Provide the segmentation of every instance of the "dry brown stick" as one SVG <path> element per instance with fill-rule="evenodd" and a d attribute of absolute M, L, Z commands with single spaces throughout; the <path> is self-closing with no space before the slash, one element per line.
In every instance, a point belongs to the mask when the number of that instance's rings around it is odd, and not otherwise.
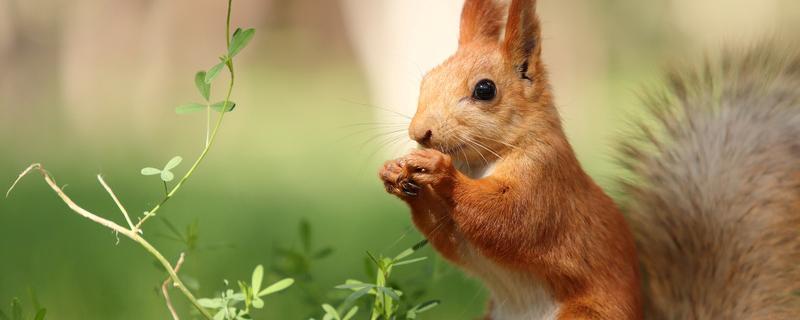
<path fill-rule="evenodd" d="M 141 231 L 135 227 L 127 211 L 121 203 L 115 194 L 105 181 L 101 175 L 97 175 L 98 180 L 108 193 L 111 197 L 120 210 L 124 216 L 127 222 L 130 227 L 131 231 L 138 233 L 141 233 Z"/>
<path fill-rule="evenodd" d="M 83 217 L 121 234 L 138 243 L 147 251 L 160 262 L 162 266 L 166 269 L 175 285 L 207 320 L 212 320 L 213 316 L 201 306 L 195 297 L 191 292 L 183 283 L 177 275 L 170 262 L 151 244 L 136 232 L 123 227 L 112 221 L 101 217 L 81 207 L 72 200 L 54 180 L 41 164 L 36 163 L 30 166 L 20 174 L 6 193 L 7 198 L 21 179 L 35 170 L 39 172 L 50 187 L 71 210 Z"/>
<path fill-rule="evenodd" d="M 172 279 L 171 277 L 167 277 L 162 284 L 161 288 L 163 293 L 166 304 L 174 320 L 181 320 L 177 313 L 173 305 L 168 292 L 168 285 Z M 184 262 L 185 258 L 185 253 L 181 253 L 178 260 L 175 265 L 174 272 L 177 274 Z"/>

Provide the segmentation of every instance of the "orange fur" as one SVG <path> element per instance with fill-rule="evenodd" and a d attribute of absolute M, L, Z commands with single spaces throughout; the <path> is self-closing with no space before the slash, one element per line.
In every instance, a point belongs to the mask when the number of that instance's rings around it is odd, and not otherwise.
<path fill-rule="evenodd" d="M 504 40 L 499 39 L 501 5 L 493 1 L 467 0 L 463 12 L 459 50 L 449 59 L 429 73 L 423 80 L 418 110 L 409 128 L 410 136 L 430 147 L 385 164 L 380 173 L 388 191 L 406 201 L 410 206 L 414 223 L 444 257 L 490 283 L 498 275 L 529 282 L 533 288 L 540 281 L 558 305 L 557 318 L 562 319 L 637 319 L 642 318 L 637 260 L 632 235 L 616 206 L 582 169 L 564 133 L 553 100 L 544 66 L 540 59 L 541 43 L 539 20 L 535 12 L 535 0 L 512 0 Z M 497 96 L 488 102 L 472 99 L 472 89 L 482 78 L 496 82 Z M 483 270 L 468 253 L 472 249 L 499 268 L 501 275 Z M 515 289 L 497 286 L 496 295 L 513 304 Z M 472 168 L 494 168 L 486 177 L 470 175 Z M 495 301 L 495 309 L 505 301 Z M 519 308 L 526 308 L 523 298 Z"/>

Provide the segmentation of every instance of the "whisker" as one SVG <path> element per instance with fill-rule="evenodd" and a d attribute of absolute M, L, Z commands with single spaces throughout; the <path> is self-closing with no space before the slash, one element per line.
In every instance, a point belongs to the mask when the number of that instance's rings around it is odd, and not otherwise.
<path fill-rule="evenodd" d="M 524 149 L 524 148 L 502 141 L 483 136 L 477 135 L 475 136 L 478 138 L 483 139 L 491 141 L 502 144 L 510 148 L 515 149 L 521 152 L 523 156 L 524 156 L 530 160 L 535 161 L 537 160 L 530 156 L 529 151 Z"/>
<path fill-rule="evenodd" d="M 377 135 L 384 135 L 386 134 L 400 132 L 405 130 L 404 128 L 400 129 L 401 128 L 390 128 L 386 127 L 388 128 L 376 128 L 358 129 L 354 132 L 344 135 L 343 137 L 336 140 L 333 142 L 337 143 L 347 139 L 355 136 L 373 131 L 380 130 L 385 130 L 396 129 L 389 132 L 380 133 Z"/>
<path fill-rule="evenodd" d="M 476 140 L 472 140 L 475 144 L 484 149 L 488 151 L 497 157 L 497 158 L 502 160 L 504 158 L 501 156 L 496 152 L 492 149 L 488 147 Z"/>
<path fill-rule="evenodd" d="M 525 152 L 526 152 L 524 149 L 518 146 L 513 145 L 503 141 L 484 136 L 478 135 L 474 135 L 479 139 L 483 139 L 502 144 L 508 147 L 519 150 Z"/>
<path fill-rule="evenodd" d="M 361 144 L 358 151 L 360 152 L 365 147 L 370 143 L 382 137 L 397 135 L 402 135 L 402 133 L 406 130 L 404 129 L 400 130 L 396 130 L 377 134 L 368 139 Z"/>
<path fill-rule="evenodd" d="M 344 102 L 365 107 L 368 107 L 380 110 L 394 114 L 410 120 L 412 119 L 412 117 L 401 113 L 390 109 L 364 103 L 361 103 L 346 99 L 340 99 Z"/>
<path fill-rule="evenodd" d="M 489 164 L 489 162 L 487 158 L 483 155 L 481 151 L 474 146 L 474 142 L 469 142 L 468 140 L 467 145 L 469 146 L 479 154 L 483 161 L 485 166 Z"/>
<path fill-rule="evenodd" d="M 364 163 L 362 166 L 363 167 L 379 152 L 385 148 L 396 144 L 402 141 L 404 136 L 403 135 L 399 135 L 387 140 L 386 140 L 371 153 L 365 158 Z"/>
<path fill-rule="evenodd" d="M 345 125 L 336 127 L 340 129 L 358 127 L 395 127 L 406 126 L 409 124 L 407 123 L 398 123 L 378 122 L 368 122 L 364 123 L 357 123 Z"/>
<path fill-rule="evenodd" d="M 460 148 L 459 149 L 462 154 L 464 158 L 463 162 L 467 165 L 467 169 L 471 172 L 472 172 L 471 166 L 470 166 L 468 158 L 464 149 L 463 145 L 458 147 Z"/>

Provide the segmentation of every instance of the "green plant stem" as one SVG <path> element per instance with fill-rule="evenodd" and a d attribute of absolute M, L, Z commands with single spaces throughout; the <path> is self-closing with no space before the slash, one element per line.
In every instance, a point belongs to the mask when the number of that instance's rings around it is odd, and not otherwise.
<path fill-rule="evenodd" d="M 90 220 L 125 236 L 142 246 L 145 250 L 158 260 L 158 261 L 167 271 L 174 284 L 201 314 L 208 320 L 212 320 L 213 316 L 201 306 L 189 289 L 183 283 L 168 260 L 154 247 L 138 233 L 136 228 L 130 229 L 121 226 L 114 222 L 99 216 L 77 205 L 70 197 L 66 195 L 61 187 L 59 187 L 46 170 L 39 164 L 33 164 L 24 171 L 20 175 L 8 191 L 7 197 L 21 179 L 34 170 L 39 171 L 43 177 L 45 181 L 70 209 L 82 216 Z"/>
<path fill-rule="evenodd" d="M 389 310 L 387 310 L 386 300 L 387 300 L 386 294 L 379 290 L 378 287 L 385 287 L 389 276 L 391 271 L 391 266 L 385 266 L 383 260 L 378 267 L 376 279 L 376 289 L 375 287 L 376 295 L 375 300 L 373 306 L 373 312 L 370 320 L 376 320 L 382 316 L 385 320 L 390 318 Z"/>
<path fill-rule="evenodd" d="M 207 115 L 206 122 L 206 132 L 205 147 L 208 147 L 209 143 L 211 128 L 211 109 L 210 102 L 206 102 L 206 117 Z"/>
<path fill-rule="evenodd" d="M 136 229 L 141 230 L 142 225 L 151 217 L 155 216 L 157 211 L 180 190 L 183 185 L 193 174 L 202 161 L 204 160 L 214 143 L 226 113 L 225 111 L 229 105 L 235 82 L 235 76 L 233 60 L 229 57 L 226 64 L 231 76 L 222 110 L 208 141 L 201 153 L 187 172 L 163 199 L 154 207 L 150 210 L 146 212 L 145 216 L 136 224 Z M 231 6 L 232 0 L 229 0 L 226 23 L 226 47 L 230 49 L 230 32 Z"/>

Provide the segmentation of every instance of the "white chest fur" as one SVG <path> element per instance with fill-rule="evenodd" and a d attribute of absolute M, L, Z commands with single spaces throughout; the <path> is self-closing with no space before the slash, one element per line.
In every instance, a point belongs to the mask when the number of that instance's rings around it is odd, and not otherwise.
<path fill-rule="evenodd" d="M 481 254 L 469 244 L 465 244 L 462 248 L 462 253 L 467 263 L 465 265 L 469 266 L 467 271 L 478 277 L 491 292 L 492 305 L 491 320 L 556 320 L 558 313 L 558 304 L 552 296 L 547 288 L 540 280 L 528 275 L 513 272 L 501 267 Z"/>
<path fill-rule="evenodd" d="M 480 179 L 485 178 L 493 174 L 496 168 L 497 164 L 496 162 L 487 163 L 482 165 L 474 164 L 468 164 L 454 159 L 454 166 L 462 173 L 473 179 Z"/>

